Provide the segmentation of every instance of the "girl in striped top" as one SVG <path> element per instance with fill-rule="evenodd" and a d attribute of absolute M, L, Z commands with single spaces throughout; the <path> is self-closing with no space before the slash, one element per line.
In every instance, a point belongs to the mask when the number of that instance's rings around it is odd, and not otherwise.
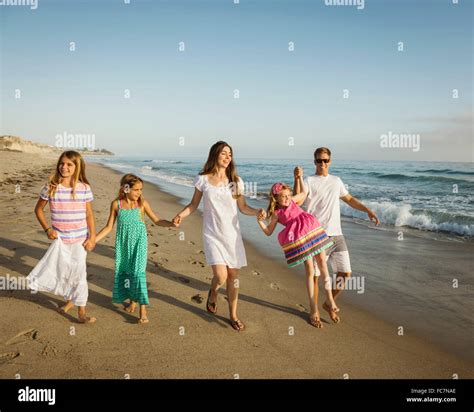
<path fill-rule="evenodd" d="M 74 306 L 78 306 L 78 318 L 81 323 L 94 323 L 96 318 L 86 316 L 86 307 L 88 296 L 88 290 L 86 268 L 86 261 L 87 251 L 92 251 L 95 246 L 95 226 L 92 205 L 93 195 L 85 174 L 85 162 L 79 153 L 74 151 L 65 151 L 60 156 L 55 169 L 48 182 L 41 190 L 39 199 L 35 208 L 35 213 L 48 238 L 54 241 L 45 255 L 33 270 L 28 277 L 31 289 L 49 292 L 64 296 L 66 304 L 57 310 L 64 315 Z M 47 222 L 43 210 L 48 202 L 51 214 L 51 226 Z"/>
<path fill-rule="evenodd" d="M 267 211 L 267 215 L 270 222 L 268 227 L 261 218 L 258 222 L 263 232 L 268 236 L 272 234 L 277 224 L 281 224 L 286 227 L 278 235 L 278 239 L 286 258 L 289 267 L 293 267 L 303 263 L 305 267 L 307 288 L 309 298 L 310 310 L 309 324 L 317 328 L 322 328 L 318 306 L 318 279 L 315 275 L 313 259 L 315 260 L 323 276 L 328 300 L 331 306 L 331 311 L 335 313 L 339 311 L 333 298 L 331 287 L 331 281 L 326 261 L 325 249 L 333 245 L 317 218 L 305 211 L 296 204 L 307 194 L 305 192 L 292 196 L 291 188 L 285 184 L 280 182 L 273 185 L 269 194 L 269 205 Z"/>

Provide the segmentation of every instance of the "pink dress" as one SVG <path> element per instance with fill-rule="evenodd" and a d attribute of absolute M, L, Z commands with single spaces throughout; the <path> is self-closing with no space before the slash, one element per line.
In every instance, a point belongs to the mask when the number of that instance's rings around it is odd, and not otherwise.
<path fill-rule="evenodd" d="M 279 242 L 285 254 L 288 266 L 292 267 L 300 264 L 334 244 L 327 235 L 317 218 L 306 212 L 301 208 L 292 200 L 289 206 L 285 208 L 279 208 L 275 210 L 279 222 L 286 227 L 278 234 Z"/>

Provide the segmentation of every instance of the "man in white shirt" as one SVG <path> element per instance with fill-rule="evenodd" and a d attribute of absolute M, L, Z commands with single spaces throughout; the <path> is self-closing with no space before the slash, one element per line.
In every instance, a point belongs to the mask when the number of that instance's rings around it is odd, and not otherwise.
<path fill-rule="evenodd" d="M 370 220 L 377 225 L 380 223 L 375 213 L 350 194 L 339 177 L 328 174 L 331 163 L 331 152 L 328 148 L 320 147 L 314 151 L 314 162 L 316 166 L 316 175 L 306 177 L 303 182 L 307 198 L 299 203 L 304 205 L 307 211 L 316 217 L 324 228 L 334 244 L 325 251 L 333 271 L 337 272 L 337 280 L 332 292 L 335 299 L 344 287 L 346 279 L 351 276 L 350 258 L 341 228 L 340 209 L 340 198 L 353 208 L 367 213 Z M 303 191 L 299 179 L 303 172 L 302 167 L 296 167 L 294 171 L 294 195 Z M 340 320 L 337 314 L 331 310 L 328 302 L 324 302 L 323 307 L 329 314 L 334 323 L 338 323 Z M 315 264 L 315 275 L 320 276 L 319 270 Z M 317 282 L 315 282 L 315 291 L 316 297 L 318 292 L 317 287 Z"/>

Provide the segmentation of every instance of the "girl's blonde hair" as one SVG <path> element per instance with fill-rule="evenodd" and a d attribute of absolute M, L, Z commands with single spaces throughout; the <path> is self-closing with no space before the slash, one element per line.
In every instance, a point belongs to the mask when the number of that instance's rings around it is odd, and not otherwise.
<path fill-rule="evenodd" d="M 70 160 L 75 164 L 75 169 L 72 181 L 72 196 L 75 200 L 75 194 L 77 182 L 80 182 L 84 184 L 90 185 L 86 177 L 85 170 L 85 163 L 80 153 L 70 150 L 69 151 L 65 151 L 60 155 L 56 165 L 55 171 L 49 178 L 48 192 L 48 196 L 53 197 L 57 189 L 58 185 L 62 182 L 63 178 L 59 171 L 59 167 L 62 159 L 65 157 Z"/>
<path fill-rule="evenodd" d="M 121 200 L 126 198 L 127 188 L 128 190 L 132 189 L 135 184 L 139 183 L 143 184 L 143 180 L 139 177 L 133 174 L 126 174 L 121 178 L 120 183 L 120 187 L 117 198 L 114 200 Z M 143 220 L 144 218 L 144 199 L 142 193 L 138 200 L 138 204 L 140 208 L 140 212 Z"/>
<path fill-rule="evenodd" d="M 233 198 L 235 199 L 239 198 L 242 194 L 239 187 L 237 180 L 237 171 L 236 166 L 233 159 L 233 151 L 230 145 L 224 141 L 219 141 L 211 146 L 209 153 L 208 158 L 202 170 L 198 175 L 204 175 L 213 174 L 217 170 L 217 166 L 218 158 L 220 154 L 225 147 L 229 147 L 232 157 L 231 161 L 226 169 L 226 175 L 229 181 L 229 185 L 231 185 L 233 189 Z"/>
<path fill-rule="evenodd" d="M 279 182 L 280 183 L 275 183 L 270 190 L 269 195 L 269 203 L 267 209 L 267 218 L 270 219 L 275 212 L 276 209 L 278 209 L 278 201 L 277 199 L 282 190 L 288 190 L 292 193 L 292 189 L 287 184 Z"/>

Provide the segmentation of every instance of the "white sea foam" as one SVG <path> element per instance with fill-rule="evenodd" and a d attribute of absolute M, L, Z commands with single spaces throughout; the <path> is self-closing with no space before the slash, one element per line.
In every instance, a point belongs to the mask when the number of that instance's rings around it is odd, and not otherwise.
<path fill-rule="evenodd" d="M 415 213 L 411 204 L 397 204 L 389 202 L 373 202 L 369 201 L 364 203 L 375 212 L 382 223 L 392 225 L 396 227 L 406 226 L 423 230 L 435 231 L 452 232 L 464 236 L 474 236 L 474 225 L 456 222 L 456 216 L 450 221 L 436 221 L 435 217 L 426 215 L 425 213 Z M 344 204 L 341 204 L 341 212 L 343 216 L 354 217 L 362 219 L 368 219 L 367 215 Z"/>

